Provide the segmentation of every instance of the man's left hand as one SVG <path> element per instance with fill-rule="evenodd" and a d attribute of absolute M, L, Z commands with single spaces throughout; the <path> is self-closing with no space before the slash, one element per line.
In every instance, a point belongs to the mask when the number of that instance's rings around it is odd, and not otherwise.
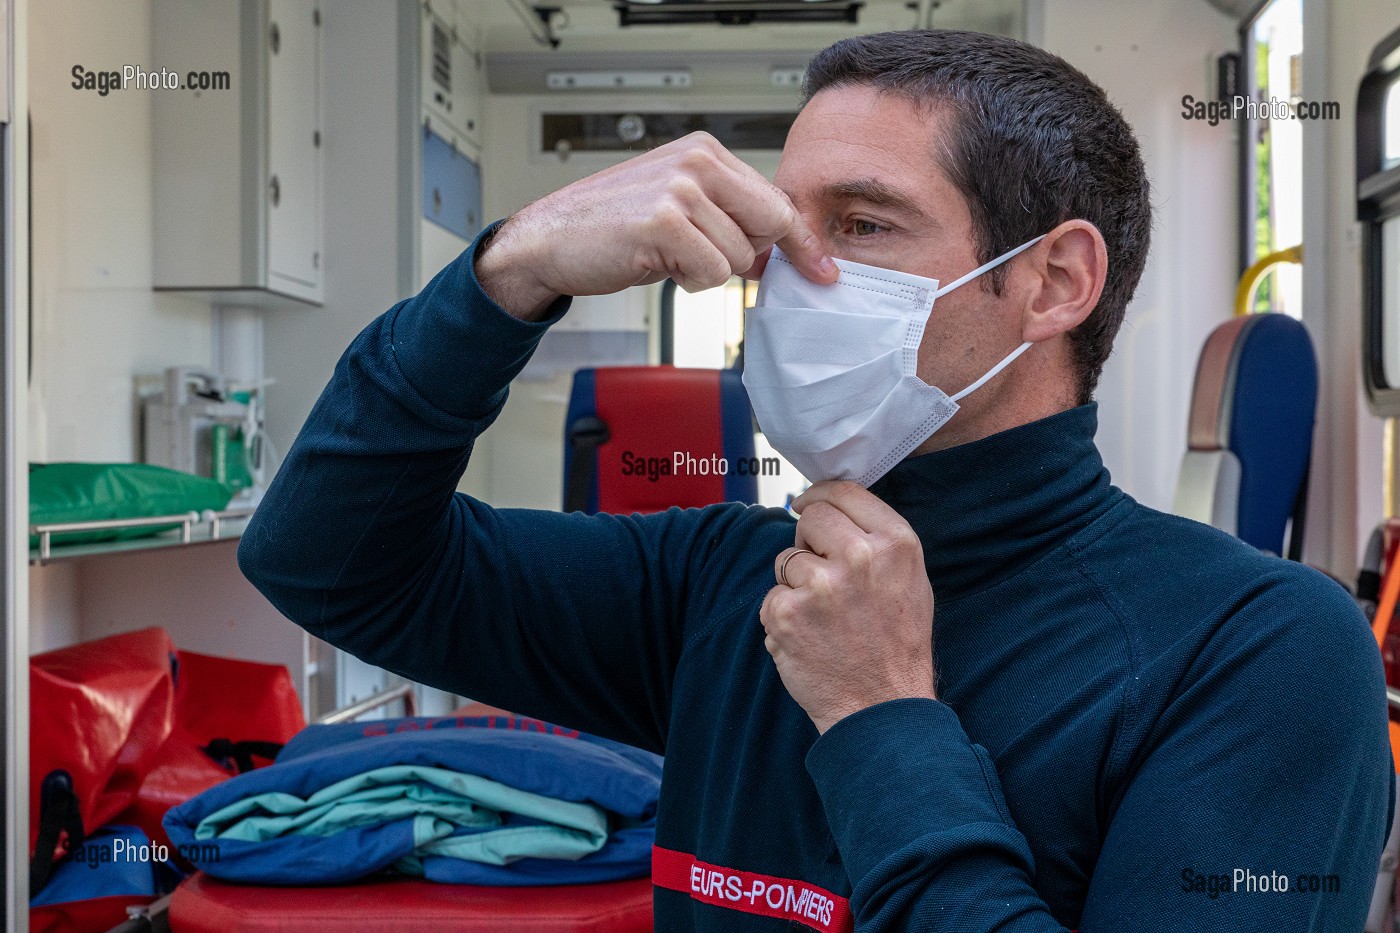
<path fill-rule="evenodd" d="M 793 509 L 799 513 L 794 547 L 779 553 L 774 565 L 779 583 L 767 594 L 759 615 L 767 633 L 765 642 L 786 688 L 822 733 L 841 718 L 878 703 L 906 697 L 934 697 L 933 640 L 933 594 L 924 564 L 921 542 L 909 524 L 890 507 L 856 483 L 837 481 L 816 484 L 794 500 Z"/>

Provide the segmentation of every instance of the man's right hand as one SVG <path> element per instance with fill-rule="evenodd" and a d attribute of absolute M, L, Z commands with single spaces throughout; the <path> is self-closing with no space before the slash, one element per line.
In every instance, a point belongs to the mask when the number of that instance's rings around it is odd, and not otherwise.
<path fill-rule="evenodd" d="M 806 277 L 820 283 L 834 283 L 838 270 L 786 194 L 723 147 L 712 135 L 698 131 L 588 177 L 530 204 L 508 218 L 476 260 L 476 273 L 484 292 L 514 316 L 528 320 L 540 319 L 557 296 L 603 295 L 671 278 L 689 293 L 720 285 L 736 273 L 754 278 L 761 273 L 769 248 L 776 243 Z"/>

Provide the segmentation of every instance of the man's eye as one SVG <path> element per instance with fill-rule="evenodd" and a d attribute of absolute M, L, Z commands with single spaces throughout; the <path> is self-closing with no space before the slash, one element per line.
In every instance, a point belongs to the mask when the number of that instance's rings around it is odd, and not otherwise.
<path fill-rule="evenodd" d="M 853 221 L 852 226 L 853 233 L 857 236 L 869 236 L 879 232 L 883 228 L 878 224 L 868 220 L 858 219 Z"/>

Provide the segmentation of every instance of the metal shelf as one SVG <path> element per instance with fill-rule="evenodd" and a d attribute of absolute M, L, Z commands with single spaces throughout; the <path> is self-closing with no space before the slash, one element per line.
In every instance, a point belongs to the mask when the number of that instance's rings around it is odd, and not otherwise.
<path fill-rule="evenodd" d="M 30 549 L 29 565 L 42 565 L 65 560 L 212 543 L 239 539 L 253 512 L 253 508 L 236 508 L 220 511 L 206 510 L 151 517 L 30 525 L 30 534 L 39 536 L 39 546 Z M 179 527 L 153 536 L 131 539 L 61 545 L 52 543 L 53 536 L 65 533 L 146 527 L 154 525 L 175 525 Z"/>

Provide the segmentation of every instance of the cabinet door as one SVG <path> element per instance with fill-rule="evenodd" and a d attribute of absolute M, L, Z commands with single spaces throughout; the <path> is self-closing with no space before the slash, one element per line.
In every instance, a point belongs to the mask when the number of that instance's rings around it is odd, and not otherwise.
<path fill-rule="evenodd" d="M 456 58 L 453 41 L 455 5 L 448 0 L 430 0 L 422 5 L 420 43 L 420 93 L 425 114 L 435 127 L 439 121 L 445 126 L 438 126 L 438 133 L 445 133 L 458 122 L 454 113 L 454 74 Z"/>
<path fill-rule="evenodd" d="M 482 111 L 484 106 L 485 84 L 484 60 L 482 54 L 478 27 L 459 9 L 457 24 L 458 42 L 453 44 L 453 96 L 457 127 L 465 136 L 468 142 L 480 149 L 482 142 Z"/>
<path fill-rule="evenodd" d="M 268 101 L 267 264 L 269 289 L 314 301 L 321 300 L 322 197 L 320 0 L 268 0 Z"/>

